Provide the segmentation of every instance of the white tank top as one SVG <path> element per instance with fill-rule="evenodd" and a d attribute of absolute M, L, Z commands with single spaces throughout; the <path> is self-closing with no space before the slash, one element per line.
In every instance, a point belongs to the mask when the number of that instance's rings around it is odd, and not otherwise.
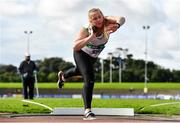
<path fill-rule="evenodd" d="M 109 37 L 102 33 L 101 35 L 97 37 L 93 40 L 88 42 L 87 45 L 84 46 L 81 50 L 83 51 L 92 57 L 97 58 L 101 52 L 105 47 L 105 45 L 107 42 Z M 85 28 L 87 29 L 89 34 L 90 34 L 90 32 L 89 28 Z"/>

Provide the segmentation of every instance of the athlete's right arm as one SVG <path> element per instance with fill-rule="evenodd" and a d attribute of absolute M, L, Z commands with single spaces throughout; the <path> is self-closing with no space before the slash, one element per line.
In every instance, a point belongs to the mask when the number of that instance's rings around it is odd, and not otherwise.
<path fill-rule="evenodd" d="M 89 34 L 86 28 L 81 28 L 80 32 L 78 33 L 75 39 L 73 48 L 75 52 L 76 51 L 82 50 L 80 49 L 83 48 L 89 41 L 94 39 L 96 37 L 94 33 L 93 32 L 93 31 Z"/>

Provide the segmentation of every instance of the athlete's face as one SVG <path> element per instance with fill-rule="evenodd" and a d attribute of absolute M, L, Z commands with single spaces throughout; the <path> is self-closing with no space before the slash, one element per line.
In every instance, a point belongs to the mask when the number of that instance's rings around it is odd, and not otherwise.
<path fill-rule="evenodd" d="M 90 22 L 92 25 L 97 27 L 100 28 L 103 26 L 103 21 L 104 17 L 103 16 L 99 11 L 94 11 L 96 12 L 91 12 L 90 15 L 90 19 L 89 17 Z"/>

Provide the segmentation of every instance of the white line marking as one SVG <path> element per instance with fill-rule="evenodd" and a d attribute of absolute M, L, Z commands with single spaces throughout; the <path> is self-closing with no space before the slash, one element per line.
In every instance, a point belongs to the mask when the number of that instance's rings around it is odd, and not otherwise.
<path fill-rule="evenodd" d="M 50 110 L 51 111 L 52 111 L 54 110 L 50 107 L 46 105 L 35 102 L 27 100 L 21 100 L 21 101 L 33 104 L 41 106 L 46 108 Z"/>
<path fill-rule="evenodd" d="M 180 104 L 180 102 L 173 102 L 169 103 L 165 103 L 155 104 L 148 106 L 145 107 L 140 110 L 143 110 L 148 107 L 155 107 L 165 105 L 176 104 Z"/>
<path fill-rule="evenodd" d="M 180 102 L 172 102 L 170 103 L 164 103 L 151 105 L 149 106 L 153 107 L 165 105 L 176 104 L 180 104 Z"/>

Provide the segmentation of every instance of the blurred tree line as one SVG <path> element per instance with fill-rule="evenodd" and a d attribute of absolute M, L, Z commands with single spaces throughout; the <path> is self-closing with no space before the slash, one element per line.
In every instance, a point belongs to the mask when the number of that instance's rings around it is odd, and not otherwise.
<path fill-rule="evenodd" d="M 126 58 L 119 60 L 119 58 L 117 57 L 112 57 L 112 81 L 114 82 L 118 82 L 119 80 L 119 63 L 121 63 L 122 77 L 122 81 L 125 82 L 144 82 L 144 70 L 145 62 L 144 60 L 140 60 L 132 59 L 133 55 L 129 54 Z M 66 61 L 61 58 L 55 57 L 51 57 L 53 58 L 46 58 L 42 60 L 36 60 L 35 62 L 39 69 L 38 73 L 37 74 L 38 78 L 38 82 L 56 82 L 57 80 L 57 74 L 59 70 L 65 71 L 66 70 L 72 67 L 74 67 L 73 63 L 69 62 Z M 148 61 L 147 68 L 147 73 L 148 81 L 151 82 L 180 82 L 180 71 L 178 70 L 172 70 L 164 68 L 158 65 L 157 65 L 151 61 Z M 17 70 L 19 68 L 18 67 L 11 65 L 2 65 L 1 63 L 0 68 L 0 82 L 20 82 L 21 78 Z M 108 57 L 107 59 L 103 59 L 103 63 L 104 69 L 103 74 L 104 72 L 104 82 L 109 82 L 110 68 L 110 61 Z M 96 80 L 97 82 L 101 82 L 101 68 L 102 64 L 100 59 L 98 59 L 94 67 Z M 73 82 L 82 81 L 82 80 L 81 76 L 77 76 L 69 79 L 67 80 Z"/>

